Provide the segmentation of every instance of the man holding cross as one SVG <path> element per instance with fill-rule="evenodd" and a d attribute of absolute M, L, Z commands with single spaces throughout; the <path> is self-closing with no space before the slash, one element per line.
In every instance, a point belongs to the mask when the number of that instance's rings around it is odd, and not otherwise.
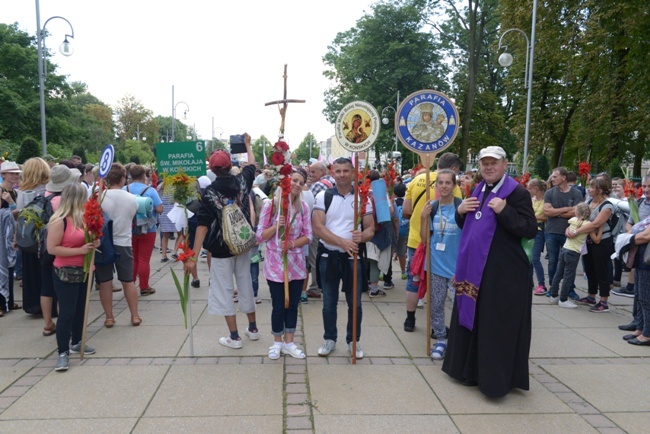
<path fill-rule="evenodd" d="M 348 309 L 346 340 L 352 353 L 353 303 L 353 255 L 359 253 L 361 245 L 374 237 L 374 220 L 372 214 L 372 206 L 369 202 L 362 218 L 362 230 L 358 229 L 355 221 L 354 202 L 355 197 L 353 184 L 354 168 L 349 158 L 338 158 L 333 164 L 336 186 L 318 194 L 313 210 L 312 219 L 314 233 L 320 238 L 317 259 L 318 274 L 323 297 L 324 344 L 318 350 L 319 356 L 327 356 L 335 349 L 337 338 L 337 310 L 339 294 L 339 286 L 342 281 Z M 361 294 L 365 280 L 360 259 L 357 263 L 357 283 L 356 342 L 360 339 L 362 317 Z M 356 359 L 362 359 L 364 354 L 358 342 L 356 348 Z"/>

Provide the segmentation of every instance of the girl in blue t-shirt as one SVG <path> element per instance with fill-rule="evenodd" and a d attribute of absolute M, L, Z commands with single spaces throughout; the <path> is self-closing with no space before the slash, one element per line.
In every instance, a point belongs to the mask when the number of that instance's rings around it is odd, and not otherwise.
<path fill-rule="evenodd" d="M 430 264 L 429 268 L 431 294 L 431 322 L 432 334 L 436 336 L 437 341 L 431 351 L 432 360 L 440 360 L 444 358 L 446 351 L 447 330 L 445 324 L 445 300 L 448 290 L 452 291 L 451 287 L 452 279 L 454 275 L 461 235 L 461 229 L 457 226 L 455 218 L 456 208 L 458 204 L 454 197 L 453 192 L 456 182 L 456 177 L 454 171 L 447 169 L 442 169 L 437 172 L 436 187 L 439 199 L 425 204 L 421 214 L 421 239 L 426 240 L 426 236 L 430 236 Z M 435 212 L 432 217 L 432 208 L 437 208 Z"/>

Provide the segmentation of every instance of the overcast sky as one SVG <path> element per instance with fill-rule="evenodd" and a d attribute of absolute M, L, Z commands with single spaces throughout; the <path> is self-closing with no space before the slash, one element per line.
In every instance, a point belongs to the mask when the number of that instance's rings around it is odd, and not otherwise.
<path fill-rule="evenodd" d="M 322 113 L 324 107 L 323 94 L 330 84 L 323 76 L 324 67 L 322 59 L 337 33 L 350 29 L 365 12 L 370 12 L 371 0 L 330 0 L 322 2 L 303 0 L 198 1 L 165 2 L 149 0 L 82 1 L 78 0 L 40 0 L 41 26 L 49 17 L 62 16 L 68 19 L 74 28 L 74 56 L 64 57 L 57 50 L 69 28 L 64 20 L 54 19 L 47 24 L 46 44 L 55 55 L 52 60 L 59 67 L 58 72 L 69 76 L 69 80 L 87 83 L 89 92 L 113 107 L 127 94 L 131 94 L 155 115 L 172 116 L 172 85 L 175 85 L 175 101 L 188 103 L 190 109 L 187 119 L 182 119 L 184 104 L 177 105 L 177 117 L 190 126 L 195 124 L 199 136 L 208 140 L 212 135 L 212 117 L 217 138 L 247 132 L 254 138 L 264 135 L 275 143 L 279 132 L 280 118 L 277 107 L 265 107 L 265 103 L 283 98 L 283 66 L 288 63 L 288 98 L 307 100 L 305 104 L 289 104 L 284 137 L 294 149 L 309 131 L 314 133 L 318 142 L 334 135 L 334 126 L 328 123 Z M 18 23 L 21 29 L 33 35 L 36 31 L 36 10 L 34 0 L 0 0 L 0 23 Z"/>

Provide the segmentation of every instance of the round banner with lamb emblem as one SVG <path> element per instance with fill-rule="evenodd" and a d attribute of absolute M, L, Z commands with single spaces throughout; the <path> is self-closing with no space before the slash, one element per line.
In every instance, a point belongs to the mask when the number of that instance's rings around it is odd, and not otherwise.
<path fill-rule="evenodd" d="M 403 145 L 417 153 L 438 153 L 452 144 L 458 132 L 458 123 L 459 117 L 457 109 L 452 100 L 442 93 L 434 90 L 421 90 L 411 94 L 402 101 L 397 112 L 397 119 L 396 132 Z"/>
<path fill-rule="evenodd" d="M 338 114 L 335 125 L 335 131 L 337 139 L 343 148 L 351 152 L 357 152 L 365 150 L 372 146 L 378 137 L 380 129 L 380 121 L 379 114 L 374 106 L 364 101 L 355 101 L 346 105 Z"/>

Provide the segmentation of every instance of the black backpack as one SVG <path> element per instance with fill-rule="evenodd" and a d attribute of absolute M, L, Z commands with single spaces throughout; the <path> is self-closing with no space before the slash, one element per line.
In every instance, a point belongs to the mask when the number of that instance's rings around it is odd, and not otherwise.
<path fill-rule="evenodd" d="M 52 208 L 51 200 L 61 195 L 60 191 L 47 197 L 39 195 L 35 198 L 20 212 L 17 223 L 16 234 L 16 241 L 21 250 L 27 252 L 35 253 L 43 250 L 46 243 L 47 231 L 47 225 L 54 212 Z"/>

